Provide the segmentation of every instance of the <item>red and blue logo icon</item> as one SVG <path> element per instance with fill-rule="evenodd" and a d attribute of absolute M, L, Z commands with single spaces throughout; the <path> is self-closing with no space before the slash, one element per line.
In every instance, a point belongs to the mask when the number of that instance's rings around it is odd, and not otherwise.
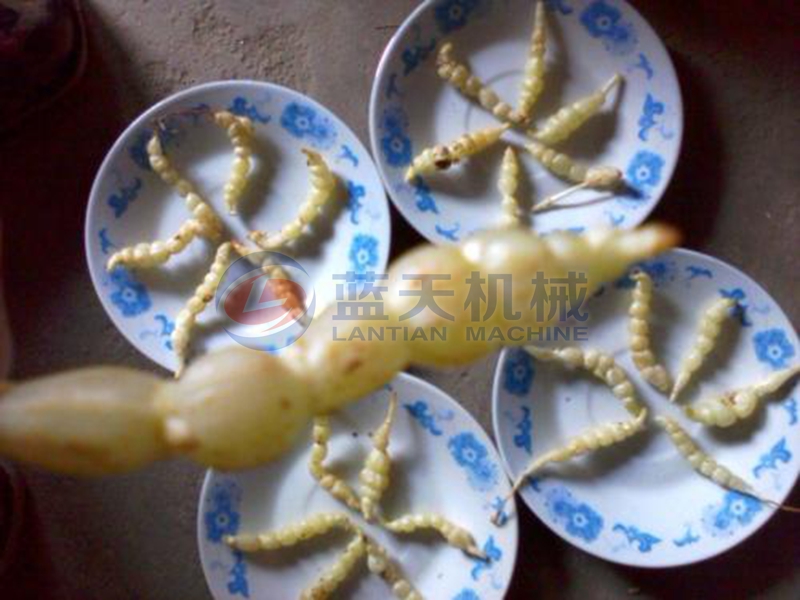
<path fill-rule="evenodd" d="M 217 290 L 216 306 L 226 331 L 234 340 L 247 347 L 258 350 L 274 351 L 286 347 L 298 339 L 306 330 L 312 319 L 316 300 L 312 282 L 308 274 L 297 261 L 281 253 L 263 251 L 253 253 L 236 261 L 228 268 Z"/>

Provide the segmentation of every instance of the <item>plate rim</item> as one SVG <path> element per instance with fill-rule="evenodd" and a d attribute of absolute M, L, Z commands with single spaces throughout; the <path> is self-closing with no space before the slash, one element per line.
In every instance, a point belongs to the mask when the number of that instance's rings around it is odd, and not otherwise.
<path fill-rule="evenodd" d="M 280 84 L 252 79 L 226 79 L 200 83 L 170 94 L 150 106 L 136 116 L 118 135 L 107 151 L 95 174 L 86 205 L 83 223 L 84 231 L 83 239 L 84 249 L 84 256 L 94 291 L 106 314 L 116 329 L 135 350 L 155 364 L 171 373 L 176 372 L 150 354 L 146 347 L 138 345 L 136 337 L 120 324 L 108 300 L 100 291 L 100 276 L 92 263 L 93 225 L 96 224 L 98 208 L 100 201 L 100 186 L 112 164 L 112 159 L 119 154 L 127 137 L 155 114 L 173 104 L 207 91 L 230 88 L 259 88 L 264 91 L 295 96 L 301 99 L 317 110 L 321 110 L 331 115 L 347 130 L 363 151 L 363 156 L 368 158 L 378 176 L 380 187 L 380 196 L 385 204 L 387 217 L 386 236 L 387 251 L 385 264 L 382 269 L 387 270 L 392 246 L 392 218 L 385 186 L 372 154 L 352 128 L 336 113 L 309 95 Z"/>
<path fill-rule="evenodd" d="M 439 0 L 423 0 L 405 19 L 389 40 L 382 53 L 377 66 L 370 95 L 368 110 L 368 120 L 370 144 L 374 162 L 384 186 L 388 199 L 413 229 L 428 242 L 438 245 L 451 245 L 459 243 L 448 239 L 441 239 L 432 237 L 418 227 L 410 217 L 412 210 L 404 203 L 397 200 L 380 156 L 380 146 L 378 142 L 378 105 L 390 62 L 409 29 L 413 28 L 422 13 L 432 8 Z M 665 182 L 657 198 L 621 225 L 622 229 L 631 229 L 637 227 L 647 219 L 663 200 L 671 184 L 683 151 L 685 117 L 682 88 L 670 52 L 658 32 L 628 0 L 613 0 L 624 5 L 641 20 L 642 24 L 647 28 L 665 56 L 668 76 L 675 82 L 676 106 L 675 159 L 665 165 L 663 177 Z"/>
<path fill-rule="evenodd" d="M 523 494 L 519 493 L 523 505 L 548 529 L 574 548 L 610 563 L 645 569 L 673 569 L 698 564 L 718 557 L 738 547 L 764 528 L 775 516 L 778 510 L 773 508 L 765 520 L 758 526 L 749 530 L 733 545 L 716 550 L 707 555 L 682 561 L 662 564 L 643 564 L 629 561 L 620 556 L 614 557 L 601 553 L 595 548 L 575 544 L 565 533 L 540 516 L 538 512 L 526 501 Z M 516 347 L 506 346 L 501 351 L 498 357 L 492 382 L 492 401 L 491 406 L 493 435 L 497 442 L 496 447 L 507 475 L 513 480 L 515 475 L 510 467 L 506 454 L 505 445 L 500 442 L 500 389 L 502 385 L 502 367 L 509 351 Z M 730 269 L 739 277 L 750 283 L 759 291 L 771 300 L 780 312 L 781 316 L 791 324 L 790 320 L 782 308 L 762 285 L 736 266 L 721 259 L 696 250 L 682 247 L 676 247 L 652 258 L 656 259 L 673 254 L 707 260 L 716 266 Z M 781 504 L 793 492 L 800 479 L 800 466 L 794 473 L 792 481 L 780 499 Z M 796 331 L 792 329 L 795 342 L 799 342 Z"/>
<path fill-rule="evenodd" d="M 399 379 L 415 385 L 420 385 L 425 389 L 441 395 L 452 405 L 454 409 L 459 410 L 473 428 L 482 432 L 493 451 L 497 454 L 498 462 L 503 470 L 499 475 L 501 482 L 511 488 L 504 462 L 504 458 L 492 436 L 469 411 L 449 393 L 422 378 L 405 371 L 399 371 L 389 384 Z M 206 570 L 203 529 L 204 525 L 203 508 L 203 501 L 214 477 L 221 472 L 209 467 L 205 472 L 198 496 L 196 519 L 196 536 L 199 561 L 209 593 L 216 600 L 218 599 L 213 593 L 208 568 Z M 519 520 L 514 518 L 513 551 L 509 577 L 506 585 L 499 597 L 504 598 L 514 582 L 519 554 L 520 536 Z M 515 514 L 519 509 L 516 494 L 511 500 Z M 380 387 L 350 404 L 358 403 L 381 389 Z M 501 527 L 504 529 L 510 526 L 511 519 Z"/>

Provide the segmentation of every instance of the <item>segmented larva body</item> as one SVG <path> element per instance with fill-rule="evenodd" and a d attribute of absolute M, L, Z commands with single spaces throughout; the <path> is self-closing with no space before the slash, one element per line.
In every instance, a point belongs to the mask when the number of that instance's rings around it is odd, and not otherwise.
<path fill-rule="evenodd" d="M 742 479 L 734 474 L 727 468 L 719 464 L 701 449 L 682 427 L 674 419 L 664 416 L 659 416 L 655 418 L 656 423 L 666 431 L 675 446 L 696 472 L 723 487 L 747 494 L 752 494 L 752 487 Z"/>
<path fill-rule="evenodd" d="M 237 116 L 227 111 L 219 111 L 214 113 L 213 118 L 215 123 L 225 130 L 234 150 L 234 159 L 229 178 L 223 189 L 225 207 L 231 215 L 236 215 L 238 203 L 247 185 L 247 178 L 251 169 L 252 139 L 255 130 L 252 121 L 244 116 Z"/>
<path fill-rule="evenodd" d="M 603 86 L 593 93 L 570 104 L 561 108 L 542 125 L 535 133 L 535 138 L 545 144 L 555 144 L 565 140 L 591 117 L 598 112 L 604 103 L 610 91 L 620 83 L 623 78 L 618 74 L 614 74 Z"/>
<path fill-rule="evenodd" d="M 511 309 L 521 311 L 522 320 L 508 320 L 500 310 L 487 323 L 493 326 L 541 327 L 547 323 L 527 308 L 533 293 L 532 278 L 540 271 L 548 278 L 574 271 L 586 274 L 589 296 L 603 283 L 616 280 L 634 264 L 665 251 L 677 242 L 677 234 L 669 227 L 651 225 L 629 230 L 595 230 L 579 236 L 559 231 L 542 238 L 522 228 L 478 232 L 453 246 L 424 245 L 405 254 L 389 268 L 389 291 L 384 295 L 383 308 L 393 324 L 419 300 L 401 297 L 399 292 L 410 287 L 401 274 L 435 272 L 452 274 L 435 289 L 454 293 L 437 299 L 438 306 L 453 316 L 455 320 L 433 319 L 429 310 L 404 320 L 409 328 L 438 326 L 447 335 L 432 342 L 349 339 L 345 342 L 332 340 L 331 327 L 343 323 L 332 319 L 340 307 L 334 304 L 317 314 L 302 337 L 278 355 L 232 345 L 197 358 L 179 380 L 167 381 L 149 372 L 119 367 L 87 367 L 11 384 L 0 393 L 0 455 L 68 474 L 98 475 L 131 471 L 162 459 L 183 456 L 201 464 L 223 470 L 250 468 L 274 460 L 292 448 L 314 415 L 333 413 L 384 385 L 412 364 L 430 367 L 467 364 L 497 349 L 499 344 L 468 342 L 466 329 L 474 323 L 464 305 L 469 289 L 466 280 L 472 271 L 512 273 L 516 290 Z M 368 326 L 371 317 L 348 322 L 348 328 Z"/>
<path fill-rule="evenodd" d="M 526 121 L 531 118 L 533 108 L 544 87 L 546 41 L 545 18 L 545 9 L 544 2 L 537 1 L 535 11 L 534 24 L 528 57 L 524 68 L 517 108 L 510 116 L 512 121 Z"/>
<path fill-rule="evenodd" d="M 380 545 L 372 539 L 367 538 L 366 542 L 367 546 L 367 565 L 370 572 L 379 576 L 389 585 L 394 596 L 399 600 L 423 600 L 422 596 L 414 589 L 410 582 L 406 580 L 397 564 L 390 558 L 387 551 Z"/>
<path fill-rule="evenodd" d="M 760 383 L 737 390 L 727 392 L 717 396 L 701 400 L 684 408 L 685 414 L 691 419 L 709 426 L 724 427 L 729 427 L 738 421 L 746 419 L 753 414 L 764 398 L 776 392 L 800 372 L 800 364 L 792 367 L 776 372 Z"/>
<path fill-rule="evenodd" d="M 545 361 L 556 361 L 572 368 L 579 368 L 587 371 L 607 385 L 611 390 L 614 396 L 620 400 L 627 411 L 635 417 L 640 415 L 645 409 L 638 399 L 633 385 L 626 373 L 616 362 L 612 356 L 594 349 L 583 350 L 576 346 L 555 349 L 540 348 L 526 345 L 525 349 L 535 358 Z"/>
<path fill-rule="evenodd" d="M 472 534 L 467 530 L 451 522 L 439 514 L 416 514 L 414 515 L 407 515 L 394 520 L 382 523 L 387 529 L 395 533 L 409 534 L 421 530 L 433 530 L 437 532 L 452 546 L 461 550 L 470 555 L 478 558 L 485 559 L 485 553 L 478 547 Z"/>
<path fill-rule="evenodd" d="M 646 381 L 664 393 L 669 393 L 672 385 L 671 379 L 664 366 L 658 363 L 651 346 L 649 319 L 651 308 L 653 288 L 652 279 L 644 271 L 637 271 L 630 276 L 636 282 L 633 292 L 633 300 L 629 310 L 630 321 L 629 326 L 630 335 L 629 342 L 633 363 Z"/>
<path fill-rule="evenodd" d="M 643 408 L 633 420 L 607 423 L 589 429 L 572 438 L 563 446 L 549 451 L 531 462 L 515 481 L 510 496 L 517 492 L 527 479 L 539 472 L 544 467 L 553 463 L 564 462 L 576 457 L 623 441 L 644 430 L 647 410 Z"/>
<path fill-rule="evenodd" d="M 154 133 L 147 145 L 149 163 L 154 172 L 167 184 L 175 188 L 184 199 L 187 207 L 193 215 L 203 226 L 203 236 L 215 239 L 221 235 L 223 229 L 222 222 L 211 207 L 198 193 L 191 182 L 181 176 L 172 165 L 164 152 L 158 135 Z"/>
<path fill-rule="evenodd" d="M 183 251 L 197 236 L 202 235 L 203 227 L 196 219 L 190 219 L 183 224 L 175 234 L 165 241 L 158 240 L 150 243 L 145 242 L 124 248 L 114 253 L 109 259 L 107 265 L 107 270 L 111 271 L 118 266 L 124 266 L 130 268 L 150 268 L 165 263 L 170 257 Z"/>
<path fill-rule="evenodd" d="M 520 168 L 514 148 L 508 147 L 505 152 L 501 166 L 498 184 L 498 188 L 501 194 L 501 206 L 503 214 L 502 226 L 512 227 L 522 225 L 522 210 L 517 195 L 519 184 Z"/>
<path fill-rule="evenodd" d="M 328 443 L 331 433 L 329 416 L 321 416 L 314 419 L 312 432 L 313 442 L 309 466 L 310 473 L 319 484 L 335 498 L 355 510 L 360 510 L 361 503 L 356 494 L 348 484 L 325 468 L 324 463 L 328 450 Z"/>
<path fill-rule="evenodd" d="M 496 93 L 476 76 L 472 74 L 468 66 L 457 61 L 453 55 L 454 46 L 450 41 L 441 46 L 437 58 L 436 66 L 439 77 L 447 81 L 457 88 L 461 93 L 470 98 L 477 100 L 480 105 L 501 120 L 515 122 L 521 122 L 520 118 L 508 103 L 502 101 Z"/>
<path fill-rule="evenodd" d="M 311 149 L 303 149 L 302 152 L 306 155 L 309 172 L 309 190 L 306 200 L 300 208 L 296 218 L 283 226 L 280 232 L 272 234 L 262 231 L 252 231 L 248 236 L 264 250 L 274 251 L 298 239 L 306 226 L 310 225 L 322 215 L 326 206 L 335 198 L 336 178 L 321 155 Z"/>
<path fill-rule="evenodd" d="M 232 548 L 247 553 L 262 551 L 271 551 L 293 546 L 299 543 L 325 534 L 334 529 L 349 531 L 356 531 L 356 527 L 347 515 L 341 513 L 328 512 L 324 513 L 318 513 L 306 519 L 301 520 L 270 532 L 255 534 L 246 533 L 224 536 L 222 541 Z"/>
<path fill-rule="evenodd" d="M 360 486 L 359 490 L 361 499 L 360 505 L 362 514 L 367 521 L 372 521 L 379 501 L 384 492 L 388 488 L 390 480 L 391 459 L 388 453 L 389 440 L 397 406 L 397 392 L 390 392 L 389 405 L 385 419 L 381 425 L 374 433 L 372 437 L 372 448 L 365 461 L 364 466 L 359 475 Z"/>
<path fill-rule="evenodd" d="M 178 314 L 175 321 L 175 327 L 171 335 L 171 339 L 174 351 L 179 362 L 175 377 L 180 377 L 184 368 L 191 332 L 199 315 L 213 299 L 217 288 L 229 263 L 232 249 L 231 243 L 225 242 L 218 247 L 214 260 L 202 283 L 196 289 L 193 296 Z"/>
<path fill-rule="evenodd" d="M 722 297 L 716 299 L 704 313 L 700 320 L 697 333 L 693 345 L 682 362 L 669 399 L 674 402 L 680 393 L 688 384 L 693 374 L 699 370 L 706 358 L 712 351 L 719 337 L 722 325 L 729 316 L 736 303 L 734 299 Z"/>
<path fill-rule="evenodd" d="M 609 166 L 597 166 L 586 169 L 583 181 L 567 189 L 545 198 L 531 207 L 533 212 L 540 212 L 548 209 L 555 205 L 564 198 L 582 189 L 588 188 L 601 189 L 609 189 L 619 184 L 623 178 L 622 172 L 617 168 Z M 578 165 L 576 173 L 579 173 L 584 167 Z M 555 156 L 565 157 L 566 155 L 556 153 Z M 543 157 L 547 154 L 548 150 L 541 153 Z M 535 150 L 539 152 L 541 148 Z M 529 148 L 532 153 L 534 151 Z"/>
<path fill-rule="evenodd" d="M 352 540 L 330 568 L 324 572 L 314 584 L 301 593 L 300 600 L 322 600 L 330 597 L 333 593 L 347 578 L 352 572 L 357 563 L 366 555 L 366 544 L 364 536 L 360 533 Z"/>
<path fill-rule="evenodd" d="M 439 145 L 425 149 L 417 156 L 413 160 L 405 175 L 407 181 L 412 181 L 419 175 L 429 174 L 438 171 L 447 169 L 464 159 L 479 153 L 497 143 L 504 132 L 508 129 L 508 125 L 489 127 L 472 132 L 467 132 L 454 141 L 446 145 Z"/>
<path fill-rule="evenodd" d="M 586 178 L 589 169 L 584 165 L 575 161 L 567 155 L 559 152 L 540 143 L 531 141 L 525 145 L 526 150 L 543 166 L 559 177 L 563 178 L 578 184 L 583 183 Z"/>

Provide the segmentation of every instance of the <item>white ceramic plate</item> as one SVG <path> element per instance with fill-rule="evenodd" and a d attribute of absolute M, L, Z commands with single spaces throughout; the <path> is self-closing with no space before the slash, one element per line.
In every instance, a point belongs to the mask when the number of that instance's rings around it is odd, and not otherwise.
<path fill-rule="evenodd" d="M 427 177 L 413 186 L 405 182 L 404 173 L 411 159 L 425 147 L 455 139 L 465 131 L 496 124 L 492 116 L 459 94 L 451 85 L 437 78 L 434 57 L 443 40 L 454 41 L 457 56 L 471 65 L 472 71 L 513 105 L 516 100 L 532 28 L 534 4 L 531 0 L 430 0 L 422 4 L 401 26 L 382 57 L 372 92 L 370 111 L 371 146 L 388 191 L 401 212 L 424 236 L 435 242 L 454 242 L 468 234 L 496 223 L 502 214 L 496 185 L 504 144 L 442 174 Z M 580 207 L 555 210 L 533 216 L 533 227 L 541 233 L 559 229 L 581 230 L 602 225 L 630 228 L 643 221 L 657 203 L 671 178 L 679 153 L 683 122 L 681 94 L 672 63 L 658 36 L 633 8 L 622 0 L 555 0 L 547 2 L 548 55 L 545 89 L 536 109 L 537 123 L 562 105 L 592 92 L 617 71 L 627 80 L 614 106 L 610 104 L 563 145 L 563 151 L 589 164 L 610 164 L 622 169 L 630 188 L 624 195 L 585 191 L 568 199 Z M 522 150 L 523 171 L 530 184 L 521 188 L 522 199 L 540 199 L 569 186 L 544 170 Z M 525 140 L 521 133 L 508 132 L 505 138 L 518 144 Z"/>
<path fill-rule="evenodd" d="M 177 314 L 203 278 L 213 259 L 213 248 L 203 240 L 196 240 L 182 253 L 160 268 L 132 271 L 121 270 L 111 277 L 104 267 L 113 250 L 142 241 L 165 238 L 173 234 L 189 215 L 182 199 L 149 169 L 145 147 L 156 119 L 167 116 L 166 151 L 178 169 L 190 177 L 221 216 L 233 235 L 244 239 L 248 229 L 276 230 L 296 216 L 297 208 L 307 193 L 308 177 L 302 146 L 317 149 L 343 183 L 348 195 L 329 227 L 321 227 L 318 244 L 309 244 L 295 256 L 308 273 L 314 285 L 318 308 L 335 298 L 335 285 L 331 275 L 367 271 L 382 272 L 387 264 L 390 240 L 390 218 L 385 193 L 370 155 L 349 128 L 331 112 L 306 96 L 279 86 L 261 82 L 231 81 L 204 84 L 173 95 L 148 110 L 126 129 L 108 153 L 95 180 L 88 207 L 85 242 L 89 268 L 96 291 L 113 322 L 135 347 L 162 366 L 173 370 L 177 365 L 169 337 Z M 222 206 L 222 188 L 229 174 L 233 154 L 226 135 L 208 119 L 174 116 L 200 104 L 248 115 L 256 125 L 254 164 L 250 183 L 240 205 L 240 217 L 230 217 Z M 199 318 L 191 350 L 198 352 L 233 343 L 217 323 L 214 307 L 210 306 Z"/>
<path fill-rule="evenodd" d="M 726 324 L 717 349 L 675 406 L 643 381 L 630 360 L 627 348 L 627 317 L 632 281 L 626 277 L 609 286 L 589 303 L 588 341 L 580 344 L 610 352 L 631 377 L 639 395 L 653 414 L 675 416 L 697 442 L 721 463 L 752 484 L 760 496 L 780 502 L 790 493 L 800 470 L 800 442 L 796 385 L 785 388 L 749 420 L 728 429 L 707 429 L 685 418 L 680 407 L 694 400 L 753 383 L 797 362 L 798 338 L 785 314 L 763 289 L 744 274 L 719 260 L 688 250 L 674 250 L 642 265 L 655 281 L 652 325 L 656 351 L 673 376 L 694 337 L 698 315 L 719 294 L 737 297 L 742 308 Z M 729 550 L 759 529 L 775 510 L 753 499 L 722 489 L 694 472 L 651 418 L 648 432 L 625 443 L 551 469 L 521 491 L 525 503 L 556 533 L 579 548 L 611 561 L 643 567 L 677 566 L 702 560 Z M 493 416 L 496 439 L 509 474 L 518 475 L 531 458 L 585 429 L 606 421 L 629 418 L 606 386 L 579 372 L 572 373 L 552 363 L 537 363 L 521 349 L 504 351 L 494 381 Z"/>
<path fill-rule="evenodd" d="M 308 542 L 293 552 L 241 556 L 224 546 L 220 536 L 237 532 L 269 530 L 321 511 L 345 511 L 391 552 L 415 587 L 425 598 L 468 600 L 502 598 L 511 580 L 517 549 L 517 528 L 515 520 L 500 529 L 489 523 L 493 505 L 510 490 L 498 456 L 487 435 L 460 405 L 435 387 L 403 373 L 390 384 L 399 394 L 400 405 L 389 445 L 393 460 L 392 483 L 382 505 L 388 517 L 414 512 L 437 512 L 468 528 L 492 560 L 486 563 L 471 558 L 431 536 L 394 536 L 373 525 L 369 525 L 322 490 L 308 473 L 310 427 L 295 450 L 279 461 L 255 470 L 226 474 L 209 470 L 201 494 L 198 517 L 198 540 L 203 568 L 213 596 L 219 599 L 248 595 L 252 598 L 295 598 L 327 568 L 347 543 L 347 538 L 334 536 Z M 355 486 L 363 458 L 371 447 L 368 435 L 385 417 L 388 393 L 382 390 L 332 416 L 333 433 L 328 461 Z M 392 596 L 384 582 L 360 568 L 341 589 L 341 597 L 370 600 Z"/>

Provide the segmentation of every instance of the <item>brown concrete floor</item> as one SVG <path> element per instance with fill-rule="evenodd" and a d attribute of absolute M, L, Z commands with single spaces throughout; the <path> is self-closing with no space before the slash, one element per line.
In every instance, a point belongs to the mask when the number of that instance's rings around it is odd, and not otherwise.
<path fill-rule="evenodd" d="M 93 176 L 110 144 L 132 118 L 162 96 L 195 83 L 228 77 L 265 78 L 312 95 L 336 112 L 367 141 L 367 101 L 375 68 L 392 30 L 415 6 L 414 0 L 291 1 L 213 0 L 178 2 L 163 0 L 92 0 L 87 7 L 92 47 L 88 73 L 78 88 L 56 106 L 0 142 L 0 204 L 7 237 L 4 255 L 11 317 L 17 342 L 14 376 L 23 378 L 73 366 L 111 362 L 157 370 L 116 332 L 96 298 L 85 265 L 82 243 L 84 210 Z M 684 93 L 687 120 L 684 150 L 675 178 L 654 217 L 680 225 L 686 244 L 734 263 L 762 283 L 797 323 L 800 318 L 796 264 L 798 215 L 800 70 L 796 69 L 800 11 L 792 2 L 681 2 L 668 0 L 639 0 L 636 4 L 670 47 Z M 195 551 L 195 514 L 202 469 L 175 461 L 138 474 L 85 482 L 26 469 L 31 501 L 23 549 L 13 571 L 0 582 L 1 598 L 209 598 Z M 800 598 L 800 519 L 777 514 L 760 533 L 730 553 L 705 563 L 677 570 L 649 571 L 611 565 L 571 548 L 523 510 L 520 553 L 511 598 L 701 597 L 706 598 Z M 418 373 L 461 400 L 489 429 L 490 376 L 496 360 L 493 356 L 469 368 Z M 395 213 L 394 254 L 422 241 Z M 795 491 L 791 503 L 800 505 L 800 490 Z"/>

